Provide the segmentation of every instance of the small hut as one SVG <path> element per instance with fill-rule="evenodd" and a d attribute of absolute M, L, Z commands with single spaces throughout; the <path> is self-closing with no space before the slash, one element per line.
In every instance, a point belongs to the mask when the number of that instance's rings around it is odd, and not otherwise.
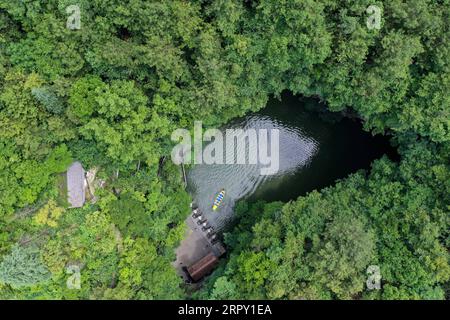
<path fill-rule="evenodd" d="M 71 164 L 67 171 L 67 183 L 68 201 L 70 205 L 70 208 L 78 208 L 83 206 L 85 202 L 85 172 L 80 162 L 76 161 Z"/>
<path fill-rule="evenodd" d="M 218 263 L 218 258 L 212 253 L 210 253 L 198 261 L 188 268 L 187 269 L 188 272 L 193 281 L 195 282 L 199 280 L 210 273 L 217 265 Z"/>

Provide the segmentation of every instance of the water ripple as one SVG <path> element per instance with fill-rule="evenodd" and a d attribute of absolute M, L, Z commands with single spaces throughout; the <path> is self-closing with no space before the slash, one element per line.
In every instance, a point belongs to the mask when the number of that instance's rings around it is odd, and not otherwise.
<path fill-rule="evenodd" d="M 278 177 L 295 173 L 307 165 L 319 150 L 319 143 L 301 129 L 265 115 L 253 114 L 239 121 L 235 121 L 226 128 L 259 129 L 279 129 L 279 146 L 280 164 L 278 173 L 271 176 L 260 175 L 260 170 L 263 166 L 259 164 L 250 164 L 196 165 L 188 172 L 188 184 L 195 202 L 204 213 L 210 224 L 217 230 L 221 230 L 232 218 L 233 208 L 237 200 L 250 196 L 263 184 Z M 215 213 L 211 207 L 215 197 L 221 189 L 226 189 L 226 195 L 220 208 Z M 248 154 L 248 148 L 238 148 L 236 152 Z"/>

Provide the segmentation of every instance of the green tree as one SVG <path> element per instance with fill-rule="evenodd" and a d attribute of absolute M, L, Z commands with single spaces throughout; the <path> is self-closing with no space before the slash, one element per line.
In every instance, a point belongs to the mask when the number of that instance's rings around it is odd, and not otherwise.
<path fill-rule="evenodd" d="M 32 286 L 47 281 L 50 277 L 50 273 L 41 261 L 40 252 L 37 248 L 31 245 L 29 246 L 21 246 L 16 244 L 8 255 L 4 257 L 2 262 L 0 264 L 0 281 L 9 285 L 14 288 L 19 288 L 27 286 Z"/>

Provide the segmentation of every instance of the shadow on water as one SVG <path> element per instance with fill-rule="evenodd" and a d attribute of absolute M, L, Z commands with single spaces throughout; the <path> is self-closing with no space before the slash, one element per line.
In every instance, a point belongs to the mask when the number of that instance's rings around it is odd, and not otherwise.
<path fill-rule="evenodd" d="M 388 136 L 374 136 L 364 131 L 359 120 L 344 117 L 339 113 L 325 112 L 325 106 L 315 99 L 296 97 L 285 93 L 280 101 L 272 99 L 265 108 L 260 111 L 235 120 L 225 126 L 222 130 L 230 128 L 279 129 L 279 170 L 276 175 L 266 176 L 260 175 L 261 165 L 240 164 L 220 165 L 195 165 L 188 173 L 188 188 L 196 203 L 203 212 L 211 225 L 217 230 L 223 229 L 232 220 L 234 204 L 240 199 L 274 201 L 289 201 L 307 193 L 331 185 L 338 179 L 343 178 L 360 169 L 369 169 L 372 161 L 386 154 L 392 158 L 396 159 L 396 151 L 390 145 Z M 222 188 L 227 191 L 224 202 L 218 211 L 212 211 L 211 206 L 216 195 Z M 248 153 L 248 148 L 236 151 Z"/>

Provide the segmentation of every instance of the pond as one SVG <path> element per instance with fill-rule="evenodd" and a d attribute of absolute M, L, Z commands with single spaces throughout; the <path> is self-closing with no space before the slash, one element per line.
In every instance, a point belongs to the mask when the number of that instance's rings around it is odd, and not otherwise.
<path fill-rule="evenodd" d="M 273 175 L 261 175 L 259 164 L 218 164 L 212 165 L 200 164 L 193 167 L 187 172 L 188 189 L 197 205 L 204 214 L 209 224 L 219 231 L 226 227 L 233 217 L 233 207 L 239 199 L 275 201 L 287 201 L 292 200 L 313 190 L 332 185 L 338 179 L 343 178 L 360 169 L 368 169 L 372 161 L 386 154 L 394 156 L 395 152 L 386 136 L 373 136 L 363 130 L 360 121 L 325 111 L 325 106 L 315 99 L 300 98 L 285 93 L 280 100 L 272 99 L 265 108 L 260 111 L 235 120 L 225 126 L 222 130 L 230 128 L 279 129 L 279 171 Z M 224 200 L 217 211 L 212 211 L 212 205 L 217 194 L 223 188 L 226 192 Z M 253 152 L 248 147 L 236 152 Z"/>

